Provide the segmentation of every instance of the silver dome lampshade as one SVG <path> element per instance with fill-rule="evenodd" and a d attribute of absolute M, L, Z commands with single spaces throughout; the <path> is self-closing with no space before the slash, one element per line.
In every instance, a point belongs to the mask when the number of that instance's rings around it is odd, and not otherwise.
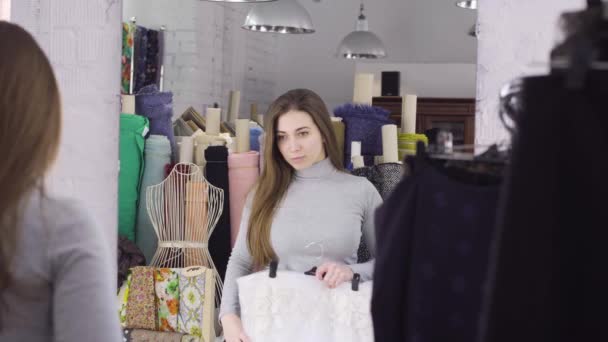
<path fill-rule="evenodd" d="M 276 0 L 203 0 L 201 1 L 217 2 L 236 3 L 256 3 L 267 2 L 278 1 Z"/>
<path fill-rule="evenodd" d="M 253 31 L 274 33 L 295 34 L 314 33 L 315 31 L 310 14 L 295 0 L 280 0 L 265 4 L 255 4 L 248 14 L 242 28 Z"/>
<path fill-rule="evenodd" d="M 361 3 L 360 14 L 357 20 L 355 31 L 351 32 L 343 39 L 338 48 L 337 56 L 348 59 L 372 59 L 383 58 L 387 55 L 382 41 L 373 33 L 369 31 L 368 23 L 364 13 L 363 15 L 364 7 Z"/>
<path fill-rule="evenodd" d="M 456 1 L 456 6 L 460 7 L 464 9 L 477 9 L 477 0 L 462 0 L 457 2 Z"/>

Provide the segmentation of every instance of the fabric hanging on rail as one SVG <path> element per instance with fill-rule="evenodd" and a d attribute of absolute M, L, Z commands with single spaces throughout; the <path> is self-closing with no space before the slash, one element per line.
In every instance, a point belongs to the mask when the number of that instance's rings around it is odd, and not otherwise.
<path fill-rule="evenodd" d="M 206 168 L 206 178 L 209 183 L 223 190 L 224 196 L 223 210 L 214 230 L 209 239 L 209 248 L 211 257 L 222 280 L 224 280 L 228 261 L 231 251 L 231 238 L 230 209 L 230 200 L 228 170 L 228 166 L 227 162 L 228 156 L 228 149 L 224 146 L 210 146 L 205 150 Z"/>
<path fill-rule="evenodd" d="M 156 316 L 155 293 L 153 268 L 149 267 L 134 267 L 131 271 L 131 283 L 129 289 L 129 294 L 127 304 L 127 312 L 126 327 L 131 328 L 154 330 L 156 329 Z"/>
<path fill-rule="evenodd" d="M 148 29 L 147 34 L 146 62 L 145 67 L 145 81 L 144 86 L 151 85 L 153 84 L 159 86 L 160 72 L 161 53 L 160 46 L 160 32 L 156 30 Z"/>
<path fill-rule="evenodd" d="M 148 43 L 147 39 L 148 35 L 147 36 L 148 29 L 141 26 L 137 26 L 134 36 L 134 51 L 133 55 L 134 61 L 134 70 L 133 74 L 134 80 L 134 86 L 133 93 L 137 93 L 142 88 L 147 84 L 145 84 L 146 78 L 146 67 L 147 49 Z"/>
<path fill-rule="evenodd" d="M 443 341 L 468 342 L 477 340 L 484 285 L 490 258 L 490 247 L 493 237 L 499 189 L 499 184 L 478 185 L 454 179 L 452 173 L 433 164 L 422 156 L 407 159 L 410 174 L 401 181 L 376 213 L 376 235 L 378 248 L 376 252 L 372 311 L 376 341 Z"/>
<path fill-rule="evenodd" d="M 177 331 L 178 325 L 178 317 L 180 296 L 179 287 L 179 269 L 161 268 L 154 269 L 155 283 L 155 290 L 157 307 L 158 327 L 159 331 L 173 332 Z"/>
<path fill-rule="evenodd" d="M 136 113 L 146 117 L 150 120 L 150 134 L 161 135 L 165 136 L 170 140 L 172 151 L 172 160 L 175 160 L 177 145 L 176 147 L 173 131 L 172 119 L 173 113 L 173 94 L 170 92 L 159 92 L 157 86 L 153 84 L 142 88 L 136 95 Z"/>
<path fill-rule="evenodd" d="M 281 342 L 285 341 L 296 342 L 374 342 L 372 321 L 370 311 L 370 302 L 372 291 L 372 282 L 360 282 L 358 291 L 352 291 L 351 282 L 347 282 L 334 289 L 329 288 L 314 277 L 295 272 L 285 271 L 278 271 L 275 278 L 270 278 L 267 270 L 242 277 L 237 280 L 243 327 L 252 342 Z"/>
<path fill-rule="evenodd" d="M 121 68 L 121 94 L 131 94 L 131 66 L 133 55 L 134 37 L 135 29 L 132 24 L 128 23 L 122 23 L 122 45 Z"/>
<path fill-rule="evenodd" d="M 585 73 L 585 84 L 578 90 L 566 86 L 567 76 L 556 69 L 550 76 L 527 77 L 523 79 L 522 92 L 519 96 L 521 110 L 516 115 L 516 130 L 513 140 L 513 147 L 499 207 L 498 234 L 493 252 L 493 262 L 488 289 L 488 299 L 483 322 L 483 341 L 493 342 L 512 341 L 607 341 L 606 317 L 608 278 L 605 266 L 608 255 L 606 244 L 608 240 L 606 198 L 608 191 L 608 159 L 604 157 L 608 146 L 608 73 L 604 70 L 591 70 Z M 565 132 L 583 132 L 579 135 L 565 138 Z"/>
<path fill-rule="evenodd" d="M 241 222 L 241 217 L 246 198 L 250 190 L 257 180 L 259 176 L 259 152 L 255 151 L 241 153 L 233 153 L 228 156 L 230 202 L 231 242 L 231 246 L 234 246 Z"/>
<path fill-rule="evenodd" d="M 144 117 L 138 115 L 126 114 L 120 114 L 120 147 L 119 194 L 119 210 L 118 214 L 119 226 L 119 235 L 124 236 L 135 242 L 135 227 L 137 212 L 137 207 L 140 190 L 140 183 L 142 176 L 144 165 L 143 155 L 144 149 L 144 137 L 148 130 L 148 120 Z"/>
<path fill-rule="evenodd" d="M 145 140 L 144 158 L 145 166 L 142 179 L 140 191 L 138 212 L 136 228 L 136 243 L 143 253 L 147 261 L 151 262 L 157 247 L 158 238 L 151 221 L 147 209 L 146 191 L 148 187 L 161 183 L 165 177 L 164 172 L 165 166 L 171 162 L 171 149 L 169 141 L 165 136 L 159 135 L 151 135 Z"/>

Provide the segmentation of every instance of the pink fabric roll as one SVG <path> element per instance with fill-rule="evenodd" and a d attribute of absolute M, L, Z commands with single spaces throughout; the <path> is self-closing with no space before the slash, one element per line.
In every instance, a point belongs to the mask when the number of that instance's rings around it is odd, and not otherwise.
<path fill-rule="evenodd" d="M 231 246 L 233 247 L 239 230 L 243 208 L 249 191 L 257 180 L 259 173 L 259 152 L 254 151 L 243 153 L 231 153 L 228 157 L 229 179 L 229 189 L 231 236 Z"/>

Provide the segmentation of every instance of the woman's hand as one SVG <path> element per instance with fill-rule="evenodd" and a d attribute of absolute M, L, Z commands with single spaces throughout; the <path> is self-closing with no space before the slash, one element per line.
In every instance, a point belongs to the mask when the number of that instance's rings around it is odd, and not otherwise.
<path fill-rule="evenodd" d="M 226 342 L 250 342 L 249 337 L 245 333 L 242 324 L 241 319 L 235 314 L 227 314 L 222 317 L 221 321 L 223 329 L 224 337 Z"/>
<path fill-rule="evenodd" d="M 346 265 L 338 263 L 332 262 L 326 262 L 316 269 L 316 278 L 322 281 L 330 288 L 335 288 L 344 282 L 350 281 L 353 279 L 354 273 L 350 267 Z"/>

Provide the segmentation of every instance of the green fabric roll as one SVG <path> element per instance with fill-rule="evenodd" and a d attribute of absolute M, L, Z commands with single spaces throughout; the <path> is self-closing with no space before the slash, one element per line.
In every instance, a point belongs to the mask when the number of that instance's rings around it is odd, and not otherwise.
<path fill-rule="evenodd" d="M 144 138 L 149 129 L 149 122 L 147 118 L 142 116 L 130 114 L 120 114 L 120 151 L 119 192 L 119 211 L 118 215 L 119 227 L 119 235 L 126 236 L 130 241 L 135 241 L 135 227 L 137 211 L 137 206 L 140 189 L 140 183 L 144 167 L 143 157 L 144 147 Z"/>

